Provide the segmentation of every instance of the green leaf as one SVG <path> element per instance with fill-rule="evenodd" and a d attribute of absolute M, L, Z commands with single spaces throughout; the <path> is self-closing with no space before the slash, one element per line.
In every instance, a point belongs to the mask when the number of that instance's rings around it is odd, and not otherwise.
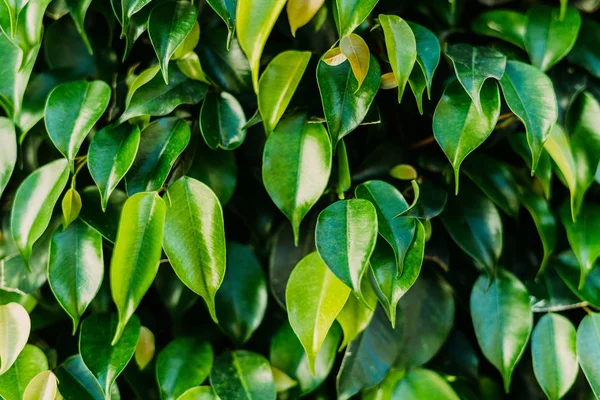
<path fill-rule="evenodd" d="M 0 334 L 0 375 L 5 374 L 12 366 L 27 343 L 31 327 L 30 319 L 27 310 L 21 305 L 17 303 L 11 303 L 0 306 L 0 325 L 3 328 Z"/>
<path fill-rule="evenodd" d="M 230 240 L 227 245 L 227 272 L 220 289 L 217 293 L 215 298 L 217 314 L 219 318 L 219 323 L 223 330 L 239 345 L 246 343 L 263 320 L 267 305 L 267 290 L 266 279 L 262 267 L 253 252 L 245 246 Z"/>
<path fill-rule="evenodd" d="M 309 360 L 300 341 L 287 321 L 277 330 L 270 343 L 270 359 L 272 366 L 277 368 L 287 374 L 298 382 L 298 389 L 301 395 L 305 395 L 313 391 L 323 383 L 328 376 L 334 364 L 337 352 L 338 345 L 342 334 L 341 330 L 337 324 L 333 324 L 322 345 L 316 356 L 314 374 L 311 371 L 309 367 Z"/>
<path fill-rule="evenodd" d="M 67 182 L 69 176 L 68 163 L 66 159 L 59 159 L 43 166 L 32 173 L 23 181 L 15 196 L 11 214 L 11 232 L 17 248 L 27 264 L 32 252 L 33 245 L 42 235 L 48 226 L 55 205 Z"/>
<path fill-rule="evenodd" d="M 551 159 L 547 151 L 542 152 L 534 175 L 538 178 L 539 183 L 542 187 L 545 198 L 550 198 L 550 193 L 552 177 L 552 164 Z M 527 142 L 526 133 L 517 133 L 509 136 L 509 141 L 512 148 L 525 162 L 528 168 L 531 168 L 532 154 Z"/>
<path fill-rule="evenodd" d="M 331 145 L 325 129 L 321 124 L 309 124 L 305 114 L 297 114 L 285 118 L 278 124 L 277 128 L 268 138 L 264 147 L 262 173 L 264 185 L 274 203 L 286 216 L 292 224 L 296 245 L 298 241 L 301 221 L 322 195 L 327 185 L 331 171 L 332 155 Z"/>
<path fill-rule="evenodd" d="M 237 173 L 238 175 L 236 160 L 233 152 L 221 150 L 211 150 L 205 143 L 201 143 L 196 150 L 196 155 L 190 169 L 186 175 L 205 183 L 217 196 L 221 204 L 224 206 L 228 203 L 234 191 L 237 184 Z"/>
<path fill-rule="evenodd" d="M 316 230 L 316 245 L 318 253 L 328 267 L 344 284 L 352 289 L 354 293 L 365 305 L 366 301 L 361 290 L 361 284 L 377 239 L 377 215 L 375 207 L 368 200 L 358 199 L 344 201 L 339 201 L 328 207 L 319 214 Z"/>
<path fill-rule="evenodd" d="M 513 44 L 525 50 L 525 39 L 527 23 L 527 16 L 519 12 L 510 10 L 498 9 L 499 10 L 488 11 L 483 13 L 474 19 L 471 24 L 471 28 L 475 33 L 501 39 Z"/>
<path fill-rule="evenodd" d="M 459 193 L 459 176 L 460 166 L 464 159 L 487 139 L 493 130 L 500 114 L 500 94 L 496 82 L 487 82 L 480 92 L 482 109 L 479 113 L 475 104 L 458 81 L 453 81 L 446 88 L 442 97 L 435 110 L 433 122 L 433 129 L 435 138 L 452 165 L 455 177 L 455 193 Z"/>
<path fill-rule="evenodd" d="M 377 304 L 377 298 L 373 289 L 367 278 L 363 282 L 363 292 L 365 304 L 359 301 L 356 296 L 349 296 L 347 301 L 343 308 L 338 315 L 336 319 L 342 328 L 344 340 L 340 346 L 340 350 L 344 348 L 358 336 L 358 335 L 365 330 L 372 318 Z"/>
<path fill-rule="evenodd" d="M 571 148 L 571 144 L 569 138 L 560 126 L 561 125 L 556 124 L 552 128 L 549 136 L 544 145 L 544 148 L 556 164 L 562 175 L 570 192 L 572 215 L 575 216 L 575 200 L 578 196 L 577 179 L 577 165 Z"/>
<path fill-rule="evenodd" d="M 407 372 L 405 376 L 398 382 L 393 391 L 392 398 L 411 400 L 427 399 L 446 400 L 459 400 L 460 398 L 449 383 L 438 374 L 430 370 L 424 369 L 415 369 Z"/>
<path fill-rule="evenodd" d="M 226 251 L 223 212 L 218 199 L 208 186 L 192 178 L 182 177 L 169 187 L 166 194 L 167 206 L 163 240 L 163 247 L 176 274 L 185 285 L 205 300 L 212 318 L 217 321 L 214 302 L 215 294 L 221 285 L 225 272 Z"/>
<path fill-rule="evenodd" d="M 379 21 L 384 33 L 388 57 L 398 85 L 398 101 L 400 104 L 404 91 L 405 87 L 415 63 L 417 60 L 417 55 L 416 38 L 411 28 L 408 23 L 398 16 L 379 14 Z"/>
<path fill-rule="evenodd" d="M 533 316 L 529 300 L 529 294 L 522 282 L 511 273 L 503 269 L 498 269 L 495 279 L 491 282 L 489 277 L 480 276 L 476 282 L 471 293 L 470 302 L 470 308 L 477 340 L 484 355 L 500 372 L 503 378 L 505 391 L 508 393 L 511 381 L 511 376 L 514 369 L 524 352 L 533 327 Z"/>
<path fill-rule="evenodd" d="M 153 47 L 157 55 L 161 68 L 165 84 L 169 85 L 169 61 L 179 46 L 186 38 L 193 28 L 197 18 L 198 12 L 196 8 L 192 3 L 185 1 L 169 1 L 155 6 L 150 14 L 148 22 L 148 33 Z"/>
<path fill-rule="evenodd" d="M 242 144 L 246 136 L 246 131 L 243 126 L 246 124 L 246 119 L 243 109 L 235 97 L 228 93 L 224 92 L 218 93 L 209 93 L 204 100 L 202 106 L 199 119 L 199 124 L 202 135 L 205 141 L 210 148 L 214 150 L 220 147 L 225 150 L 234 150 Z"/>
<path fill-rule="evenodd" d="M 276 394 L 275 386 L 269 363 L 265 358 L 258 354 L 243 350 L 224 353 L 217 359 L 211 371 L 210 378 L 210 382 L 218 397 L 222 399 L 241 400 L 276 400 Z"/>
<path fill-rule="evenodd" d="M 183 56 L 176 61 L 177 66 L 181 73 L 190 79 L 210 84 L 210 80 L 206 75 L 200 63 L 199 57 L 196 53 L 192 51 Z"/>
<path fill-rule="evenodd" d="M 327 126 L 334 147 L 338 141 L 358 127 L 365 118 L 379 88 L 380 76 L 380 65 L 372 54 L 371 56 L 368 73 L 359 89 L 357 80 L 353 78 L 352 68 L 348 62 L 336 66 L 332 66 L 320 61 L 317 67 L 317 79 Z"/>
<path fill-rule="evenodd" d="M 579 290 L 580 270 L 579 263 L 575 255 L 571 251 L 567 251 L 560 254 L 557 261 L 552 263 L 552 265 L 564 283 L 581 301 L 585 301 L 597 308 L 600 304 L 600 268 L 594 268 L 587 276 L 584 286 Z"/>
<path fill-rule="evenodd" d="M 50 138 L 56 147 L 68 160 L 72 171 L 74 171 L 74 160 L 80 147 L 88 134 L 105 111 L 109 103 L 111 95 L 111 89 L 107 84 L 101 81 L 86 82 L 82 80 L 60 84 L 51 92 L 46 103 L 44 115 L 46 127 Z"/>
<path fill-rule="evenodd" d="M 596 397 L 600 396 L 600 364 L 599 360 L 600 350 L 600 313 L 593 313 L 584 317 L 577 330 L 577 355 L 579 359 L 579 363 Z"/>
<path fill-rule="evenodd" d="M 439 41 L 435 35 L 428 29 L 418 24 L 409 21 L 408 24 L 412 30 L 415 38 L 417 55 L 416 61 L 420 68 L 414 67 L 408 79 L 409 84 L 415 97 L 419 111 L 423 115 L 422 102 L 422 96 L 426 86 L 429 100 L 431 97 L 431 91 L 433 76 L 436 69 L 439 63 L 441 51 Z"/>
<path fill-rule="evenodd" d="M 252 81 L 255 93 L 259 92 L 259 72 L 261 56 L 267 40 L 286 2 L 285 0 L 245 0 L 240 2 L 237 6 L 236 23 L 237 36 L 240 46 L 249 60 L 252 74 Z"/>
<path fill-rule="evenodd" d="M 158 74 L 159 68 L 148 69 L 148 73 L 139 77 L 131 87 L 126 100 L 126 109 L 119 119 L 118 124 L 141 115 L 162 116 L 169 114 L 178 106 L 184 104 L 197 104 L 204 98 L 207 91 L 207 85 L 203 82 L 187 78 L 174 64 L 170 64 L 169 69 L 169 85 L 165 84 L 162 76 Z"/>
<path fill-rule="evenodd" d="M 579 290 L 582 289 L 587 277 L 592 270 L 596 261 L 600 255 L 600 231 L 600 206 L 593 203 L 584 203 L 576 222 L 573 221 L 566 202 L 560 209 L 560 217 L 566 230 L 568 241 L 579 262 L 580 268 Z"/>
<path fill-rule="evenodd" d="M 104 400 L 104 395 L 100 386 L 96 379 L 83 362 L 80 355 L 77 354 L 66 359 L 55 371 L 56 376 L 58 380 L 58 385 L 59 391 L 65 400 Z"/>
<path fill-rule="evenodd" d="M 574 326 L 568 319 L 558 314 L 548 313 L 541 318 L 536 325 L 532 335 L 531 343 L 534 372 L 537 380 L 547 397 L 553 400 L 562 398 L 569 390 L 574 383 L 579 369 L 577 359 L 577 353 L 576 346 L 577 334 Z"/>
<path fill-rule="evenodd" d="M 304 52 L 291 50 L 280 53 L 270 62 L 260 78 L 259 84 L 258 101 L 258 107 L 264 123 L 267 134 L 271 133 L 274 130 L 289 104 L 299 84 L 308 64 L 311 54 L 310 52 Z M 290 6 L 288 1 L 288 11 Z"/>
<path fill-rule="evenodd" d="M 181 59 L 189 54 L 193 53 L 195 49 L 198 44 L 200 35 L 200 27 L 199 22 L 195 21 L 190 32 L 188 33 L 183 41 L 176 49 L 172 55 L 172 59 L 175 60 Z"/>
<path fill-rule="evenodd" d="M 458 196 L 450 197 L 441 218 L 445 228 L 457 245 L 475 261 L 477 266 L 484 269 L 491 277 L 495 276 L 496 266 L 502 252 L 503 242 L 503 229 L 501 217 L 493 202 L 487 198 L 484 194 L 471 184 L 463 185 L 463 189 Z"/>
<path fill-rule="evenodd" d="M 530 214 L 535 224 L 543 246 L 543 258 L 537 275 L 539 276 L 545 271 L 550 257 L 555 250 L 557 239 L 557 224 L 556 219 L 550 208 L 548 202 L 540 195 L 528 189 L 522 189 L 520 199 L 524 206 Z"/>
<path fill-rule="evenodd" d="M 33 345 L 27 344 L 20 353 L 12 367 L 0 376 L 0 396 L 6 400 L 23 400 L 23 396 L 26 388 L 30 381 L 39 373 L 48 370 L 48 362 L 45 354 L 41 349 Z"/>
<path fill-rule="evenodd" d="M 165 222 L 166 206 L 164 201 L 155 193 L 143 192 L 130 197 L 125 203 L 119 225 L 119 229 L 112 256 L 110 271 L 110 282 L 112 297 L 119 313 L 119 324 L 113 339 L 113 345 L 118 341 L 129 320 L 153 281 L 157 273 L 161 254 L 161 246 Z"/>
<path fill-rule="evenodd" d="M 125 178 L 126 187 L 129 195 L 145 191 L 152 191 L 160 189 L 165 182 L 176 160 L 189 144 L 191 134 L 189 126 L 186 122 L 176 117 L 167 117 L 151 122 L 141 133 L 141 140 L 136 157 Z"/>
<path fill-rule="evenodd" d="M 321 8 L 325 1 L 323 0 L 288 0 L 286 9 L 291 32 L 294 37 L 296 36 L 296 31 L 301 27 L 307 24 L 317 13 Z"/>
<path fill-rule="evenodd" d="M 0 151 L 0 198 L 7 185 L 13 172 L 17 159 L 17 143 L 15 127 L 9 119 L 0 116 L 0 141 L 2 144 Z"/>
<path fill-rule="evenodd" d="M 569 52 L 567 57 L 570 62 L 579 66 L 587 70 L 592 75 L 597 78 L 600 78 L 600 49 L 596 44 L 595 38 L 600 34 L 600 24 L 589 18 L 583 18 L 579 34 L 576 43 L 570 52 Z"/>
<path fill-rule="evenodd" d="M 173 400 L 177 399 L 185 392 L 189 389 L 195 386 L 199 386 L 209 375 L 213 362 L 213 350 L 209 342 L 199 340 L 189 337 L 184 337 L 172 341 L 159 353 L 156 364 L 156 377 L 160 389 L 161 399 L 166 400 Z"/>
<path fill-rule="evenodd" d="M 87 11 L 93 0 L 65 0 L 70 14 L 81 37 L 89 53 L 92 54 L 93 50 L 86 33 L 84 25 Z"/>
<path fill-rule="evenodd" d="M 50 254 L 48 264 L 48 280 L 52 291 L 58 302 L 73 321 L 73 334 L 75 334 L 80 318 L 96 295 L 100 288 L 104 273 L 104 266 L 102 248 L 102 236 L 82 221 L 78 220 L 71 224 L 62 232 L 58 231 L 53 235 L 50 246 Z"/>
<path fill-rule="evenodd" d="M 581 18 L 577 10 L 573 8 L 567 8 L 566 13 L 562 17 L 559 9 L 542 4 L 530 7 L 527 17 L 526 33 L 524 39 L 524 44 L 533 65 L 544 71 L 548 70 L 568 54 L 575 44 L 578 36 L 581 25 Z"/>
<path fill-rule="evenodd" d="M 483 47 L 476 47 L 466 44 L 447 45 L 445 54 L 452 61 L 457 78 L 473 102 L 476 108 L 479 112 L 483 112 L 480 100 L 480 93 L 484 83 L 489 78 L 499 80 L 504 73 L 506 65 L 506 56 L 493 48 Z"/>
<path fill-rule="evenodd" d="M 25 390 L 23 400 L 55 400 L 58 394 L 57 379 L 52 371 L 48 370 L 39 373 L 30 381 Z"/>
<path fill-rule="evenodd" d="M 140 141 L 140 131 L 137 126 L 126 124 L 122 124 L 117 126 L 108 126 L 99 131 L 93 138 L 88 151 L 88 168 L 93 179 L 100 191 L 101 199 L 102 211 L 106 211 L 107 204 L 112 192 L 131 167 L 137 153 Z"/>
<path fill-rule="evenodd" d="M 141 371 L 150 363 L 150 361 L 153 359 L 155 351 L 155 337 L 152 331 L 145 326 L 141 326 L 140 333 L 138 341 L 134 355 L 136 363 Z"/>
<path fill-rule="evenodd" d="M 505 72 L 500 81 L 505 100 L 511 110 L 525 125 L 529 147 L 532 153 L 532 173 L 535 171 L 546 139 L 550 136 L 550 132 L 558 117 L 556 98 L 552 83 L 548 77 L 537 68 L 518 61 L 507 61 Z"/>
<path fill-rule="evenodd" d="M 341 38 L 353 32 L 371 13 L 378 2 L 378 0 L 334 0 L 334 5 L 335 9 L 333 13 L 339 36 Z"/>
<path fill-rule="evenodd" d="M 117 235 L 119 221 L 123 205 L 127 199 L 127 195 L 119 189 L 116 189 L 108 201 L 106 211 L 102 213 L 101 202 L 101 196 L 96 186 L 87 186 L 81 193 L 83 206 L 79 216 L 84 222 L 102 235 L 104 239 L 108 240 L 109 242 L 114 243 Z"/>
<path fill-rule="evenodd" d="M 79 338 L 79 352 L 85 365 L 94 376 L 100 385 L 105 396 L 111 392 L 111 388 L 116 379 L 123 371 L 133 356 L 137 345 L 140 329 L 140 320 L 134 315 L 120 332 L 118 332 L 119 319 L 116 314 L 93 314 L 83 320 Z M 110 342 L 116 331 L 119 336 L 117 341 Z"/>
<path fill-rule="evenodd" d="M 70 187 L 65 194 L 62 201 L 63 223 L 63 228 L 66 229 L 72 222 L 76 220 L 81 210 L 82 206 L 81 197 L 78 192 L 74 189 Z"/>
<path fill-rule="evenodd" d="M 210 6 L 221 18 L 225 23 L 228 29 L 227 50 L 230 50 L 232 41 L 233 41 L 234 37 L 236 22 L 236 12 L 238 0 L 207 0 L 207 2 Z"/>
<path fill-rule="evenodd" d="M 396 262 L 392 248 L 385 242 L 379 241 L 371 257 L 372 281 L 374 284 L 375 292 L 386 313 L 391 322 L 392 327 L 395 327 L 396 321 L 396 311 L 398 302 L 408 291 L 416 281 L 420 273 L 424 255 L 425 239 L 425 230 L 421 222 L 417 220 L 415 234 L 411 243 L 406 252 L 404 263 L 404 269 L 402 275 L 398 275 Z"/>
<path fill-rule="evenodd" d="M 296 266 L 290 276 L 286 289 L 286 301 L 290 323 L 306 352 L 311 373 L 315 374 L 315 360 L 331 326 L 342 309 L 350 293 L 350 289 L 331 272 L 317 253 L 313 252 L 302 259 Z"/>
<path fill-rule="evenodd" d="M 219 399 L 210 386 L 198 386 L 188 390 L 181 395 L 177 400 L 219 400 Z"/>

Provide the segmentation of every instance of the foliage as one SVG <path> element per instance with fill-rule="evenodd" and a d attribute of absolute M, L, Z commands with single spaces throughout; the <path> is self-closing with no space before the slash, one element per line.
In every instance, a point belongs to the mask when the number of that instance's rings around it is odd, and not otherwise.
<path fill-rule="evenodd" d="M 600 27 L 600 0 L 418 0 L 0 0 L 0 398 L 7 400 L 147 400 L 404 399 L 600 399 Z"/>

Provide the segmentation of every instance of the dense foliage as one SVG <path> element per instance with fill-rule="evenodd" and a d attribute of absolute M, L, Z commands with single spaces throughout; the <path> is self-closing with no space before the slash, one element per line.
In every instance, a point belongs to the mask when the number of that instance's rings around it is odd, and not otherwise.
<path fill-rule="evenodd" d="M 124 399 L 199 400 L 350 399 L 600 399 L 600 171 L 600 45 L 599 0 L 524 1 L 498 0 L 196 0 L 1 0 L 0 7 L 0 397 L 6 400 L 107 400 Z"/>

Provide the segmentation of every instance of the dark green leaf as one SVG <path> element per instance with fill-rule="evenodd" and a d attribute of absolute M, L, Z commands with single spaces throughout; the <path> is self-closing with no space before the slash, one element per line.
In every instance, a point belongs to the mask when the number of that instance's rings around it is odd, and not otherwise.
<path fill-rule="evenodd" d="M 56 376 L 59 382 L 59 391 L 65 400 L 104 400 L 104 395 L 101 387 L 92 373 L 91 373 L 83 362 L 80 355 L 78 354 L 66 359 L 55 371 Z"/>
<path fill-rule="evenodd" d="M 244 127 L 246 123 L 246 119 L 243 109 L 235 97 L 228 93 L 224 92 L 218 93 L 209 93 L 204 100 L 201 109 L 199 121 L 199 126 L 205 141 L 210 148 L 214 150 L 220 147 L 225 150 L 233 150 L 242 144 L 246 136 L 246 131 Z"/>
<path fill-rule="evenodd" d="M 543 246 L 543 257 L 538 274 L 538 276 L 544 272 L 550 257 L 554 251 L 557 239 L 557 224 L 556 219 L 552 212 L 548 203 L 541 195 L 527 189 L 523 189 L 520 198 L 524 206 L 531 215 L 535 224 Z"/>
<path fill-rule="evenodd" d="M 210 381 L 216 393 L 221 399 L 242 400 L 276 400 L 276 394 L 275 386 L 269 363 L 265 358 L 255 353 L 242 350 L 224 353 L 216 361 L 212 369 L 210 376 Z"/>
<path fill-rule="evenodd" d="M 204 183 L 216 194 L 219 199 L 220 203 L 224 206 L 228 203 L 235 189 L 237 182 L 237 168 L 236 159 L 233 152 L 221 150 L 212 150 L 204 143 L 200 143 L 196 151 L 196 155 L 192 165 L 187 175 Z"/>
<path fill-rule="evenodd" d="M 339 36 L 341 38 L 351 33 L 366 19 L 377 4 L 378 0 L 334 0 L 334 6 L 335 10 L 333 13 Z"/>
<path fill-rule="evenodd" d="M 567 56 L 569 61 L 585 69 L 591 74 L 597 78 L 600 78 L 600 49 L 596 44 L 594 38 L 600 36 L 600 24 L 589 18 L 583 18 L 581 28 L 576 42 L 574 46 Z"/>
<path fill-rule="evenodd" d="M 409 76 L 408 81 L 411 88 L 416 99 L 418 108 L 421 114 L 423 114 L 422 103 L 422 97 L 426 86 L 429 99 L 431 96 L 431 91 L 433 76 L 440 60 L 440 53 L 441 51 L 439 42 L 436 36 L 428 29 L 418 24 L 409 21 L 408 23 L 413 32 L 415 38 L 417 55 L 416 61 L 420 68 L 413 67 L 413 70 Z"/>
<path fill-rule="evenodd" d="M 236 11 L 238 0 L 207 0 L 207 2 L 210 6 L 223 20 L 228 28 L 228 33 L 227 50 L 230 50 L 230 46 L 234 36 L 236 21 Z"/>
<path fill-rule="evenodd" d="M 123 205 L 127 199 L 127 195 L 123 191 L 116 189 L 108 201 L 106 211 L 102 213 L 101 200 L 101 196 L 96 186 L 88 186 L 81 192 L 82 200 L 82 209 L 80 213 L 80 218 L 87 224 L 102 235 L 105 239 L 114 244 L 117 236 L 118 225 Z"/>
<path fill-rule="evenodd" d="M 525 50 L 525 39 L 527 20 L 527 16 L 516 11 L 499 9 L 485 12 L 474 19 L 471 25 L 471 29 L 476 33 L 501 39 L 511 43 Z"/>

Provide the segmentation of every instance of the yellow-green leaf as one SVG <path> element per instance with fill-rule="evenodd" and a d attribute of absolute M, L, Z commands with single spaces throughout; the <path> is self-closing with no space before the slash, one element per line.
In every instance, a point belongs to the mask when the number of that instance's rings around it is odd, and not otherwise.
<path fill-rule="evenodd" d="M 56 400 L 58 393 L 58 383 L 56 377 L 52 371 L 48 370 L 38 374 L 30 381 L 25 390 L 23 400 Z"/>
<path fill-rule="evenodd" d="M 82 206 L 81 196 L 79 194 L 74 188 L 70 188 L 65 194 L 62 201 L 63 221 L 63 228 L 66 229 L 78 216 L 81 210 Z"/>
<path fill-rule="evenodd" d="M 577 180 L 576 176 L 577 170 L 575 160 L 572 153 L 569 139 L 561 127 L 557 124 L 553 126 L 553 127 L 548 138 L 544 144 L 544 148 L 550 155 L 558 167 L 563 177 L 570 192 L 571 204 L 571 210 L 572 218 L 575 219 L 575 211 L 574 204 L 577 193 Z"/>
<path fill-rule="evenodd" d="M 295 35 L 297 30 L 308 23 L 320 9 L 324 2 L 324 0 L 288 0 L 286 8 L 288 19 L 293 37 Z"/>
<path fill-rule="evenodd" d="M 134 357 L 137 364 L 140 370 L 143 370 L 147 366 L 154 356 L 155 350 L 155 337 L 152 331 L 145 326 L 141 326 L 140 332 L 137 345 L 135 351 Z"/>
<path fill-rule="evenodd" d="M 327 64 L 331 66 L 336 66 L 342 63 L 347 60 L 347 58 L 342 52 L 339 46 L 334 48 L 329 50 L 323 55 L 322 60 Z"/>
<path fill-rule="evenodd" d="M 341 53 L 349 60 L 353 73 L 358 82 L 357 90 L 359 89 L 367 74 L 369 69 L 370 57 L 370 51 L 365 41 L 359 36 L 355 34 L 351 34 L 341 39 L 340 46 Z"/>
<path fill-rule="evenodd" d="M 23 306 L 17 303 L 10 303 L 0 307 L 0 375 L 4 374 L 13 364 L 25 346 L 29 337 L 30 329 L 31 325 L 29 315 Z"/>

